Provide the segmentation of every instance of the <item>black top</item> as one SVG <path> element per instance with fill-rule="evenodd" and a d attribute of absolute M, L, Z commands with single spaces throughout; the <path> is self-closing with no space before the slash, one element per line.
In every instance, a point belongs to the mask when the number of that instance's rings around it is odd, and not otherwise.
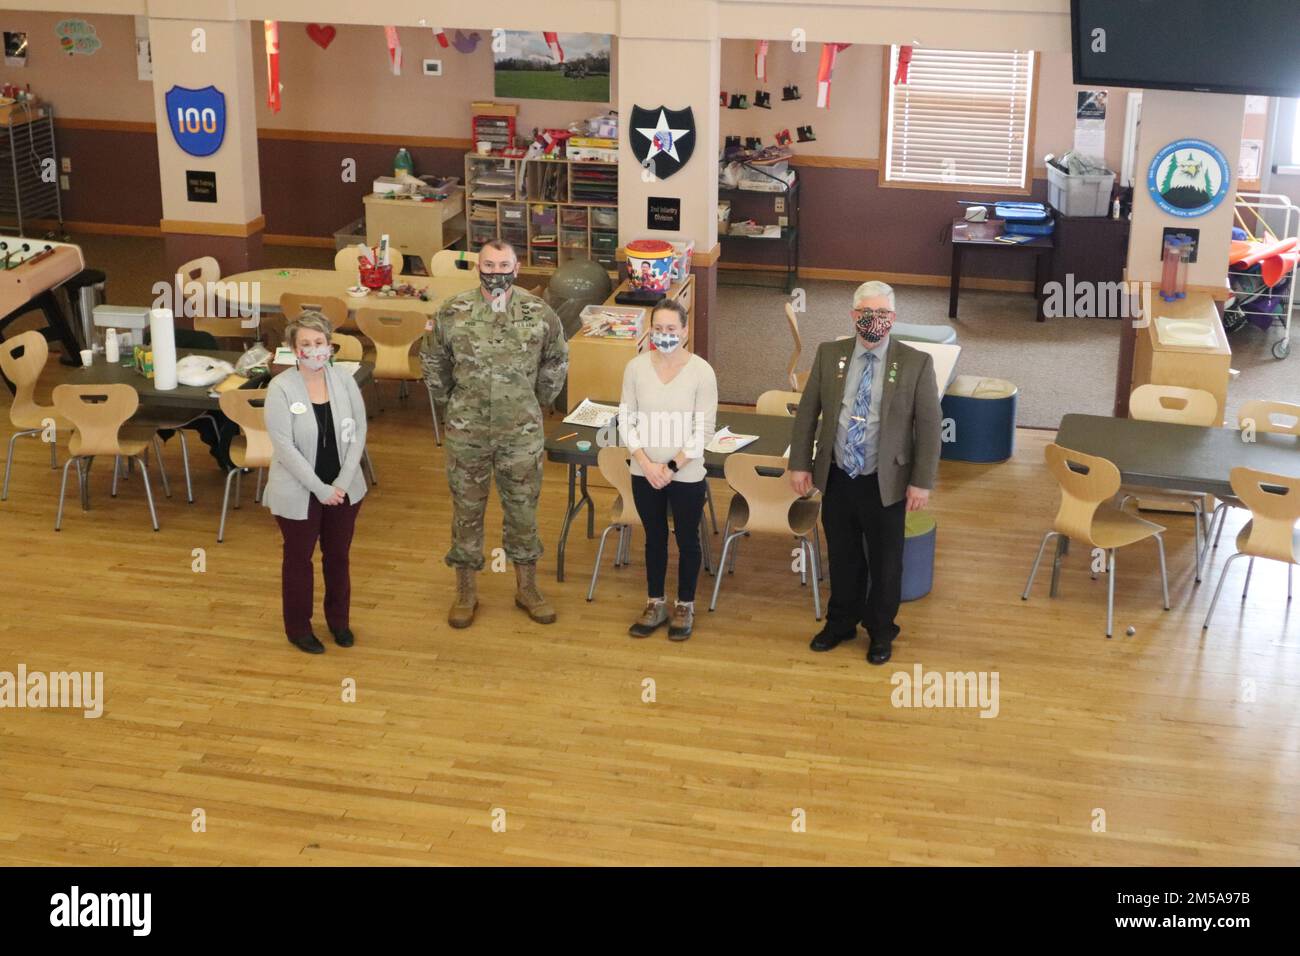
<path fill-rule="evenodd" d="M 324 484 L 333 485 L 339 474 L 341 467 L 329 400 L 322 403 L 312 403 L 318 426 L 318 437 L 315 464 L 315 474 Z"/>

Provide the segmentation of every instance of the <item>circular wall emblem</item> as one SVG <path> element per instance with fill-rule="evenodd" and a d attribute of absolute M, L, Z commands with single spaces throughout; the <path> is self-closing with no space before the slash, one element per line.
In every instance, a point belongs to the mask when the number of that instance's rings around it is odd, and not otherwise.
<path fill-rule="evenodd" d="M 1182 139 L 1166 145 L 1153 158 L 1149 168 L 1147 182 L 1149 193 L 1157 206 L 1170 215 L 1187 218 L 1201 216 L 1216 208 L 1227 194 L 1231 173 L 1226 159 L 1220 150 L 1211 143 L 1196 139 Z"/>

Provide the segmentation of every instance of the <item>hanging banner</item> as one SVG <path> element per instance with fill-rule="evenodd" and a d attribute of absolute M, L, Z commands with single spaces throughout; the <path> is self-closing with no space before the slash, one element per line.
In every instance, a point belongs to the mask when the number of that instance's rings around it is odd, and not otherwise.
<path fill-rule="evenodd" d="M 440 47 L 445 48 L 449 48 L 449 40 L 443 28 L 436 27 L 431 28 Z"/>
<path fill-rule="evenodd" d="M 846 43 L 824 43 L 822 49 L 818 77 L 817 108 L 825 108 L 829 107 L 831 81 L 836 58 L 839 52 L 852 44 Z"/>
<path fill-rule="evenodd" d="M 770 45 L 769 41 L 758 41 L 755 54 L 755 75 L 758 80 L 765 83 L 767 80 L 767 70 L 766 63 Z"/>
<path fill-rule="evenodd" d="M 396 26 L 385 26 L 385 33 L 389 57 L 394 76 L 400 75 L 402 62 L 402 50 Z"/>
<path fill-rule="evenodd" d="M 558 37 L 558 32 L 544 32 L 543 35 L 546 43 L 552 54 L 553 62 L 560 64 L 564 63 L 564 52 L 560 44 Z"/>
<path fill-rule="evenodd" d="M 281 86 L 279 76 L 279 36 L 278 21 L 265 20 L 264 27 L 268 73 L 267 90 L 269 110 L 273 113 L 279 113 L 281 106 Z"/>

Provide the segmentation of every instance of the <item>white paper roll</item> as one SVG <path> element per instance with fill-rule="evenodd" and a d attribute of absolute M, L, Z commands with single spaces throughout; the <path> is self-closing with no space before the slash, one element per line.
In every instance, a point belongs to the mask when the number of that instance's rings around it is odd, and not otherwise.
<path fill-rule="evenodd" d="M 117 364 L 120 360 L 118 339 L 116 329 L 111 328 L 106 331 L 105 340 L 105 358 L 108 363 L 113 364 Z"/>
<path fill-rule="evenodd" d="M 150 348 L 153 354 L 154 386 L 156 390 L 169 390 L 177 388 L 176 352 L 175 345 L 173 312 L 168 309 L 152 309 L 149 314 L 151 337 Z"/>

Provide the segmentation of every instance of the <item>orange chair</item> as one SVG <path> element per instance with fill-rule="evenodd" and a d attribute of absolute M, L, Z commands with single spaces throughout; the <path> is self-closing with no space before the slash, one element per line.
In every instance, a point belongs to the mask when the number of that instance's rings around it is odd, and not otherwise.
<path fill-rule="evenodd" d="M 1061 501 L 1052 529 L 1044 534 L 1021 600 L 1027 600 L 1048 540 L 1057 535 L 1074 539 L 1106 553 L 1108 582 L 1106 637 L 1112 637 L 1115 573 L 1115 550 L 1154 537 L 1157 542 L 1165 611 L 1170 609 L 1163 537 L 1164 527 L 1129 514 L 1113 507 L 1100 507 L 1117 493 L 1121 483 L 1120 472 L 1114 464 L 1106 459 L 1070 450 L 1054 443 L 1044 449 L 1048 467 L 1061 489 Z"/>
<path fill-rule="evenodd" d="M 1238 466 L 1230 472 L 1231 485 L 1236 496 L 1250 511 L 1251 518 L 1239 533 L 1236 541 L 1237 551 L 1225 563 L 1202 629 L 1208 627 L 1230 566 L 1239 557 L 1249 557 L 1248 569 L 1242 594 L 1243 603 L 1247 596 L 1253 564 L 1257 557 L 1287 563 L 1287 601 L 1292 599 L 1292 568 L 1300 562 L 1300 530 L 1295 526 L 1300 519 L 1300 478 L 1267 473 Z"/>
<path fill-rule="evenodd" d="M 0 502 L 7 499 L 15 442 L 21 436 L 42 436 L 47 427 L 52 427 L 49 437 L 51 468 L 57 468 L 56 438 L 58 430 L 71 431 L 71 423 L 58 415 L 52 406 L 42 406 L 34 400 L 35 387 L 46 364 L 48 356 L 48 345 L 43 335 L 35 331 L 27 331 L 0 343 L 0 368 L 16 388 L 10 409 L 10 419 L 16 430 L 9 440 Z"/>
<path fill-rule="evenodd" d="M 788 465 L 786 457 L 731 453 L 725 461 L 724 474 L 733 493 L 724 528 L 722 553 L 718 564 L 710 611 L 715 609 L 721 584 L 730 556 L 734 572 L 734 551 L 737 540 L 753 531 L 795 536 L 799 543 L 802 556 L 809 560 L 800 562 L 801 579 L 805 584 L 811 576 L 815 619 L 822 619 L 819 582 L 821 575 L 820 539 L 817 525 L 821 504 L 819 498 L 802 498 L 794 491 L 785 475 Z M 758 469 L 781 469 L 781 475 L 762 475 Z"/>

